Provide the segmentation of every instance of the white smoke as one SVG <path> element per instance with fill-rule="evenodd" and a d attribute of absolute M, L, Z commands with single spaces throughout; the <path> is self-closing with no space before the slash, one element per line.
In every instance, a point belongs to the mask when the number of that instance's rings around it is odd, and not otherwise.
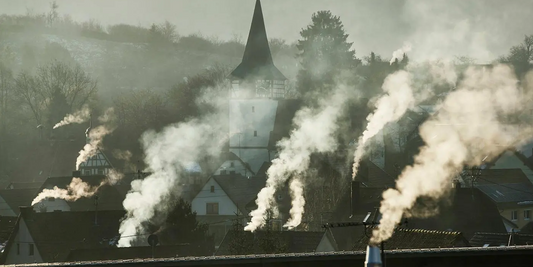
<path fill-rule="evenodd" d="M 412 47 L 410 43 L 404 43 L 404 44 L 401 49 L 400 47 L 399 49 L 394 51 L 392 55 L 392 57 L 390 61 L 390 65 L 392 65 L 395 61 L 396 60 L 401 60 L 404 54 L 405 54 L 411 51 Z"/>
<path fill-rule="evenodd" d="M 380 210 L 382 217 L 379 228 L 374 231 L 371 242 L 376 243 L 386 240 L 392 235 L 394 229 L 406 212 L 412 208 L 417 198 L 422 196 L 437 199 L 441 197 L 448 191 L 452 180 L 465 166 L 479 166 L 484 159 L 490 160 L 508 149 L 512 149 L 531 138 L 533 134 L 533 129 L 530 121 L 523 123 L 514 122 L 527 104 L 526 90 L 520 88 L 511 68 L 503 65 L 498 65 L 490 69 L 469 68 L 466 72 L 464 80 L 460 83 L 458 89 L 450 93 L 439 107 L 437 113 L 420 127 L 420 134 L 425 143 L 416 157 L 414 165 L 406 167 L 401 174 L 396 184 L 396 189 L 390 189 L 384 192 Z"/>
<path fill-rule="evenodd" d="M 103 138 L 114 131 L 116 127 L 113 122 L 115 117 L 113 108 L 108 108 L 103 115 L 98 118 L 99 122 L 103 124 L 91 129 L 87 133 L 89 141 L 79 153 L 79 155 L 76 160 L 76 170 L 80 170 L 79 169 L 80 164 L 84 162 L 97 153 L 98 149 L 101 149 L 102 147 Z"/>
<path fill-rule="evenodd" d="M 45 189 L 32 201 L 31 206 L 36 204 L 47 198 L 63 199 L 67 201 L 75 201 L 81 198 L 86 197 L 90 197 L 96 193 L 100 187 L 107 183 L 104 179 L 98 186 L 91 186 L 86 183 L 79 178 L 73 178 L 69 184 L 66 189 L 61 189 L 56 186 L 52 189 Z"/>
<path fill-rule="evenodd" d="M 441 60 L 442 61 L 427 62 L 419 65 L 411 64 L 404 70 L 398 71 L 387 76 L 382 87 L 384 93 L 375 103 L 375 110 L 367 118 L 368 123 L 365 130 L 358 140 L 356 149 L 354 153 L 354 161 L 353 165 L 352 178 L 355 178 L 361 160 L 364 156 L 368 147 L 370 140 L 383 130 L 387 124 L 398 120 L 410 109 L 422 102 L 435 93 L 432 87 L 438 85 L 443 85 L 454 86 L 457 79 L 456 71 L 451 61 Z"/>
<path fill-rule="evenodd" d="M 333 151 L 337 147 L 337 143 L 334 134 L 338 127 L 337 119 L 340 115 L 343 105 L 354 93 L 353 88 L 351 96 L 346 87 L 340 87 L 335 90 L 333 95 L 328 98 L 322 100 L 318 108 L 314 109 L 310 108 L 304 108 L 298 111 L 293 121 L 296 128 L 289 137 L 277 142 L 280 149 L 279 157 L 273 160 L 271 166 L 267 172 L 268 177 L 266 182 L 266 186 L 258 193 L 256 201 L 257 209 L 251 212 L 252 219 L 244 229 L 248 231 L 254 231 L 265 224 L 267 211 L 276 211 L 274 204 L 275 200 L 274 196 L 278 187 L 282 185 L 291 178 L 294 178 L 290 186 L 293 202 L 293 206 L 290 212 L 291 217 L 285 227 L 293 228 L 300 224 L 305 202 L 303 195 L 303 184 L 295 177 L 301 177 L 304 172 L 308 169 L 311 154 L 316 152 L 320 153 Z"/>
<path fill-rule="evenodd" d="M 90 110 L 88 106 L 89 105 L 84 105 L 81 109 L 77 111 L 72 114 L 68 114 L 64 117 L 62 121 L 53 126 L 53 130 L 59 127 L 74 123 L 80 124 L 86 122 L 90 117 Z"/>
<path fill-rule="evenodd" d="M 143 134 L 141 140 L 145 154 L 145 163 L 152 174 L 142 180 L 136 180 L 132 182 L 130 191 L 122 203 L 127 212 L 126 218 L 121 223 L 119 231 L 121 237 L 118 243 L 118 247 L 129 247 L 136 241 L 138 236 L 147 233 L 144 224 L 151 221 L 155 218 L 162 218 L 166 216 L 171 208 L 171 198 L 176 195 L 177 187 L 183 176 L 183 170 L 192 162 L 196 162 L 206 155 L 219 155 L 223 144 L 227 140 L 225 132 L 219 128 L 221 120 L 226 116 L 222 115 L 213 115 L 200 119 L 191 120 L 187 122 L 170 125 L 166 127 L 160 132 L 148 131 Z"/>

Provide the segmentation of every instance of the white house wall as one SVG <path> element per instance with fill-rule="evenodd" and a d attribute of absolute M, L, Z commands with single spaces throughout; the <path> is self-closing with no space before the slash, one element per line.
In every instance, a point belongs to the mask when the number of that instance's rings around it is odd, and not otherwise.
<path fill-rule="evenodd" d="M 28 229 L 25 223 L 24 219 L 20 219 L 19 227 L 11 247 L 8 252 L 6 259 L 6 264 L 14 264 L 35 263 L 39 263 L 43 262 L 42 258 Z M 34 255 L 29 255 L 30 248 L 30 244 L 33 244 L 34 248 Z M 20 254 L 17 249 L 17 245 L 20 246 Z"/>
<path fill-rule="evenodd" d="M 16 214 L 2 197 L 0 195 L 0 216 L 16 216 L 19 214 Z"/>
<path fill-rule="evenodd" d="M 199 215 L 206 215 L 206 209 L 207 203 L 218 203 L 219 211 L 219 215 L 234 215 L 238 212 L 238 208 L 233 202 L 226 194 L 215 180 L 211 178 L 207 182 L 202 189 L 198 194 L 192 201 L 191 206 L 193 211 L 194 211 Z M 214 186 L 214 193 L 211 192 L 211 186 Z M 218 216 L 216 215 L 208 215 L 211 216 Z"/>
<path fill-rule="evenodd" d="M 328 234 L 324 234 L 318 246 L 317 247 L 315 252 L 331 252 L 335 251 L 335 249 L 327 235 Z"/>

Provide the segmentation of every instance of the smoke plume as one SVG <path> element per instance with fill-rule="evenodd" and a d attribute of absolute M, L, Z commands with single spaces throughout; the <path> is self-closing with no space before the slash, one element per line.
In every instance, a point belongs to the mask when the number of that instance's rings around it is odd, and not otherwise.
<path fill-rule="evenodd" d="M 84 162 L 88 159 L 96 154 L 98 150 L 102 147 L 103 138 L 114 131 L 116 127 L 113 122 L 114 122 L 114 112 L 113 108 L 109 108 L 103 115 L 98 118 L 99 122 L 103 124 L 88 130 L 87 134 L 88 142 L 81 151 L 80 151 L 76 161 L 76 170 L 80 170 L 79 169 L 80 164 Z"/>
<path fill-rule="evenodd" d="M 74 123 L 80 124 L 87 121 L 90 117 L 90 110 L 88 106 L 89 105 L 84 105 L 81 109 L 72 114 L 68 114 L 64 117 L 62 121 L 61 121 L 52 127 L 55 129 L 59 127 Z"/>
<path fill-rule="evenodd" d="M 303 194 L 303 184 L 296 177 L 302 177 L 303 172 L 308 169 L 311 154 L 316 152 L 320 153 L 333 151 L 337 147 L 337 143 L 334 134 L 338 127 L 337 119 L 340 115 L 343 106 L 349 98 L 354 96 L 349 94 L 347 88 L 339 87 L 329 99 L 324 99 L 316 109 L 306 107 L 298 111 L 293 121 L 296 128 L 291 134 L 289 138 L 282 139 L 277 145 L 280 148 L 279 157 L 273 160 L 271 166 L 267 172 L 267 177 L 266 186 L 258 193 L 256 201 L 257 209 L 251 212 L 252 219 L 244 229 L 248 231 L 254 231 L 265 224 L 267 212 L 273 210 L 275 201 L 274 196 L 277 188 L 285 183 L 288 179 L 292 178 L 290 186 L 292 198 L 291 218 L 285 226 L 291 229 L 299 225 L 304 211 L 304 206 L 305 202 Z"/>
<path fill-rule="evenodd" d="M 391 59 L 390 62 L 391 66 L 395 61 L 396 60 L 401 60 L 404 54 L 405 54 L 411 51 L 412 48 L 410 43 L 406 43 L 399 49 L 394 51 Z"/>
<path fill-rule="evenodd" d="M 119 230 L 121 237 L 118 243 L 118 247 L 129 247 L 136 241 L 138 236 L 144 234 L 148 231 L 145 227 L 146 222 L 157 222 L 165 218 L 172 207 L 172 197 L 175 197 L 180 181 L 183 177 L 184 170 L 190 163 L 195 162 L 208 155 L 218 155 L 226 138 L 225 132 L 217 127 L 222 119 L 221 115 L 211 115 L 200 119 L 196 119 L 181 123 L 169 125 L 160 132 L 148 131 L 143 134 L 141 140 L 145 154 L 145 163 L 152 174 L 142 180 L 136 180 L 132 182 L 130 191 L 122 203 L 127 212 L 126 218 L 122 222 Z"/>
<path fill-rule="evenodd" d="M 100 187 L 107 183 L 104 179 L 98 186 L 91 186 L 86 183 L 79 178 L 73 178 L 69 184 L 66 189 L 61 189 L 56 186 L 52 189 L 45 189 L 32 201 L 31 206 L 36 204 L 47 198 L 63 199 L 67 201 L 75 201 L 81 198 L 86 197 L 90 197 L 96 193 Z"/>
<path fill-rule="evenodd" d="M 530 119 L 521 114 L 522 109 L 527 105 L 527 99 L 524 88 L 520 88 L 511 68 L 504 65 L 497 65 L 492 68 L 484 69 L 470 67 L 465 73 L 465 77 L 456 90 L 448 94 L 444 101 L 440 104 L 436 113 L 420 127 L 420 135 L 425 143 L 416 157 L 414 165 L 406 167 L 398 178 L 395 189 L 390 189 L 384 192 L 380 210 L 382 217 L 379 228 L 374 231 L 371 242 L 376 243 L 386 240 L 392 235 L 394 229 L 406 212 L 412 208 L 417 198 L 422 197 L 436 199 L 441 198 L 449 189 L 453 178 L 466 166 L 479 166 L 484 159 L 490 160 L 508 149 L 512 149 L 531 138 L 533 131 L 530 121 L 520 121 Z"/>

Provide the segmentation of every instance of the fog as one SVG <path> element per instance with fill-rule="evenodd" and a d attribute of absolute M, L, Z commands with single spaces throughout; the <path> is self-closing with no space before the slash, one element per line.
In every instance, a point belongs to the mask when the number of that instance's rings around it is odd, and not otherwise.
<path fill-rule="evenodd" d="M 426 57 L 432 53 L 436 53 L 440 56 L 459 56 L 468 55 L 482 61 L 489 61 L 502 54 L 513 44 L 520 42 L 526 34 L 533 32 L 533 18 L 529 15 L 533 7 L 533 1 L 526 0 L 504 1 L 492 0 L 486 1 L 438 0 L 434 1 L 412 0 L 388 0 L 384 1 L 342 0 L 327 1 L 323 0 L 295 1 L 272 0 L 262 3 L 269 38 L 283 38 L 290 42 L 296 41 L 299 37 L 299 31 L 307 25 L 311 14 L 319 10 L 330 10 L 335 15 L 340 16 L 358 57 L 366 55 L 373 51 L 379 54 L 389 54 L 408 41 L 415 47 L 425 46 L 427 41 L 440 44 L 431 51 L 421 51 L 413 53 L 412 58 Z M 121 23 L 145 26 L 167 20 L 177 26 L 177 31 L 182 35 L 196 33 L 225 40 L 236 38 L 244 41 L 247 37 L 254 1 L 238 0 L 215 1 L 207 0 L 186 1 L 182 0 L 120 0 L 108 1 L 104 0 L 82 1 L 59 0 L 60 13 L 71 15 L 73 19 L 83 21 L 94 19 L 105 25 Z M 38 0 L 0 0 L 0 10 L 7 14 L 24 14 L 28 8 L 38 13 L 49 10 L 49 2 Z M 480 50 L 472 43 L 481 44 L 486 48 Z M 453 45 L 441 39 L 448 38 L 455 41 Z"/>

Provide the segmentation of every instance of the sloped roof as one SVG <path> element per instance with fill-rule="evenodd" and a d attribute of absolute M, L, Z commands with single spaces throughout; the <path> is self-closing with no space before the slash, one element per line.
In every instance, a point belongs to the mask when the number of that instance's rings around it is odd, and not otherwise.
<path fill-rule="evenodd" d="M 7 189 L 23 189 L 32 188 L 37 189 L 41 187 L 42 183 L 43 182 L 40 181 L 36 182 L 11 182 L 4 188 Z M 2 189 L 4 189 L 3 187 Z"/>
<path fill-rule="evenodd" d="M 96 194 L 98 195 L 98 210 L 123 210 L 122 202 L 125 195 L 118 190 L 119 186 L 112 186 L 106 184 L 101 187 Z M 95 210 L 94 197 L 89 198 L 81 198 L 75 201 L 67 201 L 72 211 L 90 211 Z M 41 192 L 44 188 L 51 189 L 56 186 L 62 189 L 66 189 L 68 184 L 70 184 L 72 177 L 70 176 L 65 176 L 63 177 L 51 177 L 46 180 L 38 192 Z M 78 177 L 84 182 L 85 182 L 91 186 L 97 186 L 107 177 L 103 175 L 92 175 L 90 176 L 84 176 Z M 120 186 L 128 187 L 128 184 L 122 182 Z"/>
<path fill-rule="evenodd" d="M 19 206 L 29 206 L 34 198 L 36 197 L 38 190 L 37 188 L 27 188 L 25 189 L 12 189 L 0 190 L 0 195 L 6 202 L 16 215 L 19 213 Z"/>
<path fill-rule="evenodd" d="M 508 203 L 526 201 L 533 201 L 533 185 L 521 169 L 482 169 L 477 179 L 475 179 L 474 186 L 478 188 L 495 202 L 498 203 Z"/>
<path fill-rule="evenodd" d="M 256 198 L 258 192 L 264 187 L 266 183 L 266 179 L 258 177 L 247 178 L 239 174 L 235 174 L 231 175 L 218 175 L 212 177 L 221 187 L 228 196 L 243 213 L 247 213 L 245 206 Z"/>
<path fill-rule="evenodd" d="M 96 154 L 89 158 L 85 161 L 80 164 L 79 168 L 82 169 L 87 168 L 85 169 L 102 168 L 113 168 L 113 167 L 110 161 L 104 153 L 99 149 L 98 148 Z"/>
<path fill-rule="evenodd" d="M 119 248 L 115 247 L 103 248 L 79 249 L 71 250 L 66 260 L 70 262 L 85 261 L 119 260 L 134 259 L 145 259 L 152 258 L 152 247 L 148 246 L 141 246 L 137 247 L 127 247 Z M 174 258 L 182 256 L 193 256 L 189 245 L 176 245 L 172 246 L 156 246 L 153 252 L 153 258 Z"/>
<path fill-rule="evenodd" d="M 17 217 L 4 216 L 0 216 L 0 245 L 7 241 L 9 238 L 12 232 L 15 227 L 17 221 Z"/>
<path fill-rule="evenodd" d="M 280 246 L 285 248 L 287 253 L 293 253 L 314 252 L 326 232 L 293 231 L 274 231 L 270 233 L 274 238 L 280 242 Z M 244 253 L 247 254 L 261 254 L 265 252 L 260 247 L 257 239 L 267 238 L 267 232 L 263 231 L 248 232 L 248 231 L 239 233 L 243 236 L 236 235 L 236 230 L 230 230 L 225 236 L 223 240 L 215 254 L 216 255 L 231 255 L 231 247 L 233 243 L 240 242 L 250 249 Z"/>
<path fill-rule="evenodd" d="M 487 245 L 492 246 L 507 246 L 510 241 L 510 245 L 533 245 L 533 234 L 513 233 L 492 233 L 476 232 L 470 240 L 470 244 L 473 246 L 480 247 Z"/>
<path fill-rule="evenodd" d="M 445 198 L 439 205 L 439 213 L 435 216 L 428 218 L 411 218 L 408 222 L 409 227 L 422 229 L 445 230 L 459 231 L 468 239 L 472 237 L 475 232 L 486 232 L 505 233 L 506 229 L 501 218 L 499 211 L 491 199 L 477 188 L 456 188 L 451 192 L 451 196 L 447 199 L 452 201 L 448 204 Z"/>
<path fill-rule="evenodd" d="M 254 78 L 270 80 L 286 80 L 285 76 L 274 66 L 268 42 L 260 1 L 256 0 L 256 2 L 249 34 L 242 61 L 230 74 L 232 76 L 239 79 Z"/>
<path fill-rule="evenodd" d="M 394 249 L 409 249 L 432 248 L 445 248 L 469 246 L 468 242 L 460 232 L 437 231 L 433 230 L 411 229 L 397 228 L 389 240 L 385 241 L 385 247 L 387 250 Z M 360 240 L 353 245 L 353 250 L 360 251 L 364 251 L 369 243 L 370 239 L 370 234 L 363 234 Z"/>
<path fill-rule="evenodd" d="M 56 212 L 40 213 L 34 212 L 31 207 L 22 208 L 21 217 L 27 226 L 29 231 L 44 262 L 58 262 L 66 260 L 70 250 L 79 249 L 102 248 L 109 248 L 115 246 L 119 235 L 118 231 L 120 224 L 120 220 L 125 216 L 125 211 L 99 211 L 97 215 L 97 223 L 95 226 L 95 212 Z M 11 243 L 7 245 L 6 252 L 13 248 Z"/>
<path fill-rule="evenodd" d="M 533 222 L 529 222 L 520 229 L 520 232 L 526 234 L 533 234 Z"/>
<path fill-rule="evenodd" d="M 368 175 L 367 180 L 362 180 L 361 182 L 362 186 L 369 187 L 376 187 L 385 188 L 394 187 L 395 183 L 394 177 L 390 175 L 370 160 L 364 160 L 368 168 Z"/>

